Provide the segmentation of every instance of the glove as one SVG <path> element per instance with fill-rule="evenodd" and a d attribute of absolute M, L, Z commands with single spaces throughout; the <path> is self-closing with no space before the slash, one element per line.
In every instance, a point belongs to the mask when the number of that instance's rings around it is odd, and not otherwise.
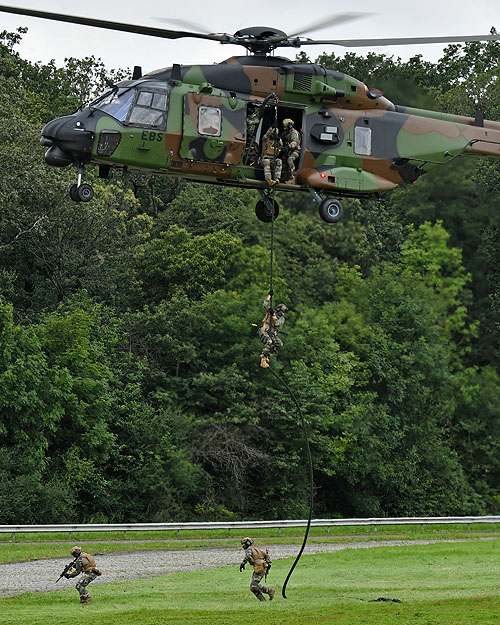
<path fill-rule="evenodd" d="M 245 564 L 243 563 L 239 565 L 241 566 L 240 567 L 239 569 L 241 573 L 245 568 Z"/>

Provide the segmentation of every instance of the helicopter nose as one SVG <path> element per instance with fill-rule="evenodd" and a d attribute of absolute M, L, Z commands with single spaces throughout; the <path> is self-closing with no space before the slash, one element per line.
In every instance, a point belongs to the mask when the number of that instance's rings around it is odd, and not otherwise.
<path fill-rule="evenodd" d="M 90 160 L 95 133 L 93 128 L 86 129 L 83 121 L 74 115 L 70 115 L 55 119 L 45 125 L 41 132 L 41 137 L 40 141 L 41 145 L 48 148 L 45 154 L 45 160 L 48 165 L 59 167 L 64 167 L 74 163 L 84 163 Z"/>

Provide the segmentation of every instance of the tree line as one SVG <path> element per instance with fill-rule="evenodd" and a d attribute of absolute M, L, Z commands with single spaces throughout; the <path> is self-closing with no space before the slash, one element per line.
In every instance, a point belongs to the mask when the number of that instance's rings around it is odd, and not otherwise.
<path fill-rule="evenodd" d="M 93 202 L 75 204 L 66 195 L 75 174 L 46 167 L 39 141 L 40 127 L 54 117 L 69 113 L 126 72 L 109 72 L 97 58 L 67 59 L 64 68 L 25 61 L 15 50 L 24 29 L 0 33 L 0 523 L 169 521 L 304 517 L 308 509 L 308 477 L 300 419 L 288 392 L 258 364 L 261 345 L 255 327 L 263 317 L 262 302 L 268 291 L 270 227 L 254 218 L 254 191 L 226 189 L 134 173 L 102 181 L 90 173 L 96 193 Z M 382 200 L 347 200 L 345 219 L 334 227 L 321 222 L 308 198 L 283 195 L 275 236 L 274 298 L 288 304 L 285 345 L 272 363 L 299 400 L 306 420 L 313 459 L 316 517 L 500 514 L 499 318 L 500 306 L 500 171 L 496 160 L 457 161 L 385 196 Z M 398 103 L 471 115 L 480 107 L 490 119 L 500 119 L 499 79 L 500 45 L 491 42 L 449 46 L 436 64 L 417 56 L 406 62 L 383 55 L 321 55 L 317 61 L 379 87 Z"/>

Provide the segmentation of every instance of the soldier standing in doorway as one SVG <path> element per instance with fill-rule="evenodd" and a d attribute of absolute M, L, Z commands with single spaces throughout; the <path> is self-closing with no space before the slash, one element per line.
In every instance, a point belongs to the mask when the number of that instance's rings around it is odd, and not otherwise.
<path fill-rule="evenodd" d="M 296 170 L 296 162 L 299 157 L 300 151 L 300 132 L 294 128 L 294 120 L 287 118 L 282 121 L 283 130 L 280 136 L 282 143 L 282 155 L 286 162 L 290 178 L 286 183 L 294 183 L 294 179 Z"/>
<path fill-rule="evenodd" d="M 242 547 L 245 551 L 245 555 L 243 560 L 240 565 L 240 572 L 244 570 L 246 563 L 252 564 L 254 570 L 250 586 L 251 592 L 261 601 L 266 601 L 264 594 L 268 594 L 270 602 L 274 599 L 275 589 L 260 584 L 263 577 L 266 577 L 271 567 L 271 559 L 267 549 L 265 552 L 253 545 L 253 539 L 246 537 L 241 540 Z"/>
<path fill-rule="evenodd" d="M 280 181 L 282 169 L 282 159 L 278 157 L 282 147 L 282 142 L 279 136 L 278 128 L 271 126 L 263 136 L 260 163 L 264 170 L 264 177 L 270 187 Z"/>

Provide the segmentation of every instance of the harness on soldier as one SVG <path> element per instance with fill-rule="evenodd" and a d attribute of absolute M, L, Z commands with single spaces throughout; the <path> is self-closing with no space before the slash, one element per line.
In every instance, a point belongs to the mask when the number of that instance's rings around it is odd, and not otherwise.
<path fill-rule="evenodd" d="M 254 546 L 251 548 L 256 555 L 252 554 L 252 559 L 251 557 L 250 563 L 254 568 L 254 572 L 259 573 L 264 573 L 267 577 L 267 571 L 269 567 L 268 560 L 268 548 L 265 553 L 260 549 Z"/>

